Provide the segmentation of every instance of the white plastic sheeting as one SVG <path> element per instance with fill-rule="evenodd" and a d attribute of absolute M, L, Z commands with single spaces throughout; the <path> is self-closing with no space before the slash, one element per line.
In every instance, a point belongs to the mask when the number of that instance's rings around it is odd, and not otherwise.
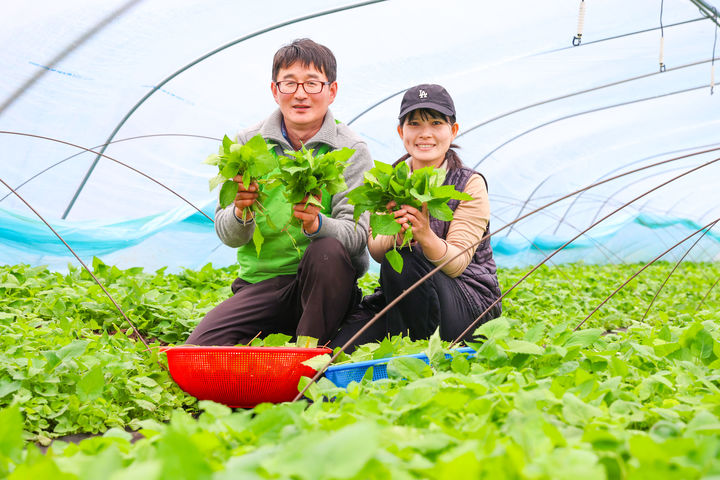
<path fill-rule="evenodd" d="M 181 199 L 134 171 L 101 157 L 80 189 L 97 156 L 78 147 L 97 151 L 112 137 L 104 153 L 158 180 L 212 216 L 216 195 L 208 191 L 207 181 L 215 172 L 201 161 L 217 148 L 219 138 L 259 121 L 276 108 L 269 89 L 272 54 L 282 45 L 307 36 L 331 48 L 337 57 L 339 90 L 332 112 L 366 139 L 375 159 L 391 163 L 404 152 L 395 129 L 401 92 L 418 83 L 441 83 L 453 94 L 458 112 L 460 153 L 465 163 L 483 173 L 489 182 L 493 230 L 567 194 L 622 173 L 676 157 L 696 154 L 615 179 L 561 202 L 500 231 L 492 238 L 500 266 L 535 264 L 568 241 L 574 241 L 551 261 L 621 262 L 648 261 L 720 215 L 720 160 L 641 197 L 581 236 L 582 231 L 631 200 L 678 175 L 720 157 L 720 88 L 711 96 L 711 62 L 717 25 L 688 0 L 587 0 L 582 43 L 574 47 L 580 2 L 497 2 L 394 0 L 352 5 L 320 0 L 263 2 L 161 0 L 109 1 L 71 0 L 66 2 L 32 1 L 6 5 L 0 21 L 0 132 L 0 147 L 0 179 L 12 186 L 87 260 L 94 255 L 121 267 L 199 267 L 211 261 L 217 266 L 234 263 L 234 250 L 219 244 L 210 222 Z M 21 201 L 0 184 L 0 262 L 42 264 L 60 268 L 74 261 L 69 252 Z M 686 258 L 690 260 L 717 260 L 720 252 L 720 229 L 710 230 Z M 674 250 L 665 258 L 678 259 L 699 235 Z M 661 30 L 664 37 L 664 73 L 659 66 Z M 209 52 L 247 37 L 187 68 Z"/>

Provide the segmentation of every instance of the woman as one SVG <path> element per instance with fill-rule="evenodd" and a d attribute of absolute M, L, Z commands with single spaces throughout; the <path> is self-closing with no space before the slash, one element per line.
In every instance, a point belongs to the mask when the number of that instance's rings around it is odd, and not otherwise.
<path fill-rule="evenodd" d="M 450 184 L 474 197 L 471 201 L 450 200 L 449 206 L 454 212 L 454 220 L 447 222 L 429 216 L 425 205 L 420 210 L 408 205 L 401 205 L 393 213 L 402 230 L 398 237 L 377 235 L 368 239 L 368 248 L 371 255 L 381 265 L 380 288 L 369 301 L 382 304 L 390 302 L 436 267 L 450 259 L 448 263 L 386 313 L 385 321 L 378 319 L 390 335 L 407 334 L 413 339 L 429 338 L 439 326 L 441 339 L 448 341 L 457 339 L 474 320 L 501 296 L 489 239 L 481 240 L 489 231 L 489 202 L 486 181 L 482 175 L 463 165 L 452 145 L 458 131 L 454 102 L 446 90 L 438 85 L 423 84 L 409 89 L 402 100 L 397 129 L 407 153 L 395 163 L 406 162 L 412 170 L 430 166 L 445 169 L 447 173 L 445 184 Z M 398 247 L 402 242 L 402 234 L 412 225 L 413 244 L 400 250 L 403 260 L 402 273 L 397 273 L 385 258 L 385 253 L 397 242 Z M 501 305 L 498 301 L 463 338 L 470 339 L 477 325 L 501 315 Z M 391 210 L 397 207 L 392 201 L 387 207 Z"/>

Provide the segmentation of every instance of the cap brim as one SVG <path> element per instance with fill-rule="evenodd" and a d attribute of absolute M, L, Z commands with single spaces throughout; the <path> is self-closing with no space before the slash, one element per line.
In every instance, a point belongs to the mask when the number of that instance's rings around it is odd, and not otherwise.
<path fill-rule="evenodd" d="M 452 110 L 444 106 L 431 102 L 421 103 L 415 104 L 402 110 L 401 111 L 398 117 L 398 120 L 414 110 L 426 108 L 427 109 L 431 109 L 439 112 L 445 115 L 452 116 L 456 115 Z"/>

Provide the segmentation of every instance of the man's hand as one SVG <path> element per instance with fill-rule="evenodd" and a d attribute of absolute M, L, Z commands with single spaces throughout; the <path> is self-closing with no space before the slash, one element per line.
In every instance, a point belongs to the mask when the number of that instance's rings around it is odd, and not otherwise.
<path fill-rule="evenodd" d="M 244 188 L 242 178 L 242 174 L 239 174 L 232 179 L 238 184 L 238 192 L 234 200 L 235 212 L 235 216 L 246 222 L 254 218 L 253 210 L 250 208 L 257 200 L 259 187 L 257 182 L 252 182 L 247 189 Z"/>
<path fill-rule="evenodd" d="M 308 234 L 315 234 L 319 229 L 320 225 L 318 217 L 321 209 L 319 205 L 310 204 L 306 206 L 309 196 L 308 194 L 302 201 L 302 202 L 293 206 L 293 215 L 301 221 L 304 232 Z M 313 194 L 313 198 L 317 199 L 318 203 L 321 201 L 321 197 Z"/>

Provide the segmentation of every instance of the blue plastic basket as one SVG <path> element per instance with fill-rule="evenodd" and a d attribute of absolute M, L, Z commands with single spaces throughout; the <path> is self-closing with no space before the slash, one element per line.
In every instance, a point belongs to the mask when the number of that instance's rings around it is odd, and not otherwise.
<path fill-rule="evenodd" d="M 369 368 L 373 367 L 372 376 L 373 381 L 380 379 L 388 378 L 387 371 L 387 363 L 394 358 L 418 358 L 429 364 L 428 356 L 422 352 L 417 354 L 413 354 L 366 361 L 347 364 L 330 366 L 325 372 L 325 377 L 339 387 L 346 388 L 351 381 L 360 382 L 363 378 Z M 453 350 L 458 353 L 465 353 L 474 354 L 475 350 L 469 347 L 464 347 Z M 450 353 L 445 356 L 450 357 Z"/>

